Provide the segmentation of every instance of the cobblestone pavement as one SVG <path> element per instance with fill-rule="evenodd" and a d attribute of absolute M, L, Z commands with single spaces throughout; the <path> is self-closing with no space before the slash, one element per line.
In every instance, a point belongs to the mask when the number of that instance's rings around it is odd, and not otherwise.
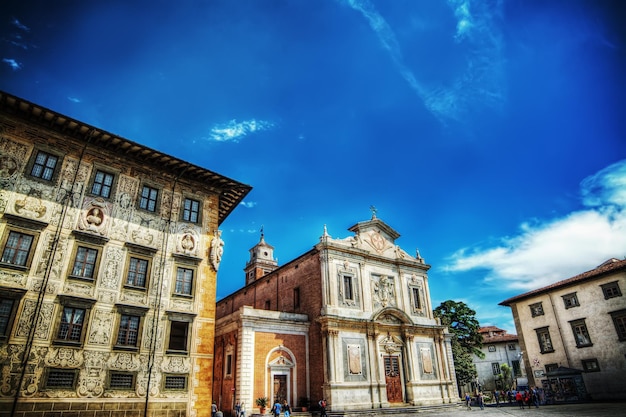
<path fill-rule="evenodd" d="M 486 406 L 483 411 L 478 407 L 472 407 L 471 411 L 461 407 L 447 410 L 419 413 L 414 416 L 424 415 L 440 417 L 451 417 L 466 416 L 479 417 L 483 415 L 491 417 L 500 416 L 509 417 L 514 416 L 537 417 L 547 417 L 551 416 L 568 417 L 621 417 L 626 416 L 626 403 L 587 403 L 581 404 L 545 405 L 538 408 L 533 407 L 531 408 L 520 409 L 515 405 L 496 408 L 495 406 Z"/>

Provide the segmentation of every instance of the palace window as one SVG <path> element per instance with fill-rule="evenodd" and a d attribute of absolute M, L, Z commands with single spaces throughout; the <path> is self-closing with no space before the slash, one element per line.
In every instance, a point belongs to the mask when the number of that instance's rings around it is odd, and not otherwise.
<path fill-rule="evenodd" d="M 10 289 L 0 288 L 0 344 L 6 342 L 9 338 L 16 315 L 16 312 L 20 301 L 26 291 L 21 289 Z"/>
<path fill-rule="evenodd" d="M 180 295 L 192 295 L 193 290 L 193 286 L 194 270 L 192 269 L 182 267 L 178 267 L 177 270 L 174 293 Z"/>
<path fill-rule="evenodd" d="M 96 170 L 93 180 L 91 190 L 91 194 L 105 198 L 110 198 L 111 194 L 115 176 L 113 174 L 99 170 Z"/>
<path fill-rule="evenodd" d="M 420 289 L 417 287 L 411 287 L 412 302 L 414 311 L 418 311 L 421 310 L 422 306 L 420 293 Z"/>
<path fill-rule="evenodd" d="M 196 200 L 185 198 L 183 203 L 182 220 L 194 223 L 198 223 L 200 219 L 200 202 Z"/>
<path fill-rule="evenodd" d="M 157 208 L 157 203 L 159 191 L 158 189 L 145 185 L 144 185 L 141 192 L 139 204 L 139 208 L 152 212 L 156 212 Z"/>
<path fill-rule="evenodd" d="M 59 158 L 56 156 L 46 152 L 42 151 L 38 151 L 37 155 L 32 162 L 32 166 L 30 171 L 30 175 L 37 178 L 47 181 L 52 181 L 55 173 Z"/>
<path fill-rule="evenodd" d="M 74 263 L 70 277 L 89 280 L 93 280 L 95 277 L 95 273 L 97 265 L 98 255 L 98 250 L 92 247 L 82 246 L 78 246 L 75 253 L 74 259 Z"/>
<path fill-rule="evenodd" d="M 343 279 L 344 300 L 354 300 L 353 284 L 352 277 L 344 274 Z"/>
<path fill-rule="evenodd" d="M 148 259 L 135 257 L 131 256 L 129 259 L 128 268 L 126 276 L 126 280 L 125 285 L 134 288 L 145 289 L 149 272 L 149 267 L 150 263 Z"/>
<path fill-rule="evenodd" d="M 136 347 L 138 344 L 138 340 L 141 317 L 132 315 L 122 314 L 120 317 L 120 322 L 118 330 L 116 346 L 123 346 Z"/>
<path fill-rule="evenodd" d="M 570 322 L 576 343 L 577 347 L 585 347 L 593 345 L 590 339 L 584 318 L 579 320 L 570 321 Z"/>
<path fill-rule="evenodd" d="M 29 234 L 23 233 L 12 230 L 9 233 L 5 243 L 0 263 L 22 267 L 26 267 L 28 265 L 30 258 L 31 250 L 33 246 L 34 236 Z"/>
<path fill-rule="evenodd" d="M 549 329 L 548 327 L 542 327 L 544 328 L 535 329 L 538 339 L 541 354 L 542 353 L 548 353 L 554 351 L 550 336 Z"/>
<path fill-rule="evenodd" d="M 532 317 L 534 317 L 544 315 L 543 307 L 541 302 L 540 302 L 529 305 Z"/>
<path fill-rule="evenodd" d="M 168 390 L 185 390 L 187 387 L 187 375 L 166 375 L 164 382 L 164 388 Z"/>
<path fill-rule="evenodd" d="M 134 389 L 135 383 L 135 373 L 120 372 L 116 371 L 111 371 L 109 374 L 109 383 L 108 385 L 109 389 L 124 390 L 130 390 Z"/>
<path fill-rule="evenodd" d="M 619 341 L 626 341 L 626 309 L 608 313 L 611 315 L 616 331 Z"/>
<path fill-rule="evenodd" d="M 619 285 L 617 281 L 616 281 L 609 283 L 601 285 L 601 286 L 604 296 L 605 299 L 608 299 L 617 297 L 621 297 L 622 295 Z"/>
<path fill-rule="evenodd" d="M 46 380 L 45 387 L 51 389 L 74 389 L 78 370 L 56 369 L 52 368 L 48 370 Z"/>
<path fill-rule="evenodd" d="M 500 367 L 499 363 L 495 362 L 493 363 L 492 364 L 492 371 L 493 375 L 499 375 L 500 373 Z"/>
<path fill-rule="evenodd" d="M 86 332 L 86 328 L 90 311 L 96 300 L 90 299 L 85 299 L 71 296 L 59 295 L 58 298 L 62 306 L 54 343 L 76 346 L 82 345 Z"/>
<path fill-rule="evenodd" d="M 567 309 L 578 306 L 580 305 L 578 301 L 576 293 L 571 293 L 562 296 L 565 308 Z"/>
<path fill-rule="evenodd" d="M 170 321 L 170 330 L 168 346 L 168 353 L 181 353 L 186 354 L 188 350 L 188 332 L 190 323 L 182 321 Z"/>

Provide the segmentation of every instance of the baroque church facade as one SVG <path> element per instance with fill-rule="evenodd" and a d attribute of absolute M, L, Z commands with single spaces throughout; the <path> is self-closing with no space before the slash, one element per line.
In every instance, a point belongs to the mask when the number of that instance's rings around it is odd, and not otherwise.
<path fill-rule="evenodd" d="M 242 404 L 248 414 L 258 413 L 257 398 L 266 398 L 270 407 L 275 401 L 287 401 L 293 408 L 315 406 L 323 397 L 332 411 L 379 409 L 396 406 L 429 406 L 456 402 L 458 398 L 450 341 L 451 335 L 433 315 L 428 280 L 429 267 L 419 254 L 412 256 L 395 244 L 399 234 L 374 214 L 370 220 L 357 223 L 349 229 L 354 235 L 344 238 L 332 238 L 325 228 L 319 242 L 310 250 L 282 266 L 273 257 L 273 247 L 265 242 L 264 235 L 250 251 L 250 259 L 245 266 L 246 286 L 218 302 L 216 311 L 215 362 L 213 399 L 227 415 L 238 404 Z"/>
<path fill-rule="evenodd" d="M 0 410 L 25 417 L 47 415 L 98 416 L 209 416 L 211 407 L 215 313 L 216 276 L 223 248 L 218 227 L 252 188 L 203 168 L 159 152 L 6 93 L 0 93 Z"/>

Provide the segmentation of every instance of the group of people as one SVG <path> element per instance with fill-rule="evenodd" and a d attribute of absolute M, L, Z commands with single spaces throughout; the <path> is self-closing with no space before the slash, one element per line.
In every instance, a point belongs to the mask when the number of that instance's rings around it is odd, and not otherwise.
<path fill-rule="evenodd" d="M 276 417 L 280 416 L 281 412 L 284 413 L 284 417 L 290 417 L 291 412 L 291 408 L 287 401 L 283 400 L 282 404 L 277 400 L 274 405 L 273 405 L 271 410 L 272 414 Z"/>
<path fill-rule="evenodd" d="M 523 391 L 519 390 L 510 390 L 506 392 L 497 390 L 493 392 L 496 405 L 499 408 L 501 403 L 506 403 L 507 399 L 509 404 L 516 403 L 520 409 L 524 409 L 526 405 L 530 409 L 533 405 L 538 409 L 540 400 L 539 395 L 539 391 L 536 386 L 531 389 L 527 389 Z M 484 400 L 483 393 L 479 392 L 476 396 L 475 405 L 479 406 L 481 410 L 484 409 Z M 470 411 L 472 408 L 472 396 L 467 392 L 464 399 L 466 408 Z"/>

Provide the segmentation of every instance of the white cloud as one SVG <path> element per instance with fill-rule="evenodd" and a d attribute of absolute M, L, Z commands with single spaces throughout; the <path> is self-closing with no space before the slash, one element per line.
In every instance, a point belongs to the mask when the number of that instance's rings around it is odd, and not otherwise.
<path fill-rule="evenodd" d="M 393 29 L 376 9 L 369 0 L 345 0 L 350 7 L 359 12 L 366 18 L 382 45 L 388 52 L 397 70 L 431 113 L 441 121 L 452 120 L 461 121 L 471 109 L 483 106 L 499 109 L 505 96 L 502 46 L 503 42 L 495 21 L 502 7 L 500 2 L 477 1 L 473 3 L 469 0 L 449 0 L 448 3 L 452 8 L 457 19 L 455 39 L 459 42 L 464 41 L 468 44 L 465 65 L 453 80 L 446 80 L 437 86 L 426 85 L 418 80 L 413 71 L 405 64 L 400 46 L 397 40 Z"/>
<path fill-rule="evenodd" d="M 81 103 L 81 100 L 78 98 L 70 96 L 68 96 L 67 99 L 72 102 L 75 103 Z"/>
<path fill-rule="evenodd" d="M 14 17 L 12 21 L 12 24 L 19 29 L 28 32 L 30 32 L 30 28 L 21 23 L 18 19 Z"/>
<path fill-rule="evenodd" d="M 244 137 L 250 134 L 270 129 L 274 127 L 274 123 L 267 121 L 252 119 L 240 122 L 234 119 L 226 123 L 214 126 L 209 133 L 209 137 L 204 139 L 221 142 L 230 141 L 237 142 Z"/>
<path fill-rule="evenodd" d="M 547 221 L 537 221 L 521 224 L 519 235 L 501 239 L 498 245 L 492 247 L 463 249 L 456 252 L 452 257 L 452 264 L 445 269 L 450 272 L 477 270 L 486 270 L 485 280 L 510 289 L 528 290 L 548 285 L 556 281 L 568 278 L 593 268 L 612 257 L 623 258 L 626 254 L 626 159 L 604 169 L 595 174 L 584 179 L 581 183 L 582 201 L 586 208 L 563 217 Z"/>
<path fill-rule="evenodd" d="M 2 61 L 3 62 L 5 63 L 15 71 L 19 70 L 22 68 L 22 64 L 13 59 L 9 58 L 3 58 Z"/>
<path fill-rule="evenodd" d="M 257 202 L 251 202 L 243 201 L 239 204 L 247 208 L 252 208 L 256 206 L 257 204 Z"/>

